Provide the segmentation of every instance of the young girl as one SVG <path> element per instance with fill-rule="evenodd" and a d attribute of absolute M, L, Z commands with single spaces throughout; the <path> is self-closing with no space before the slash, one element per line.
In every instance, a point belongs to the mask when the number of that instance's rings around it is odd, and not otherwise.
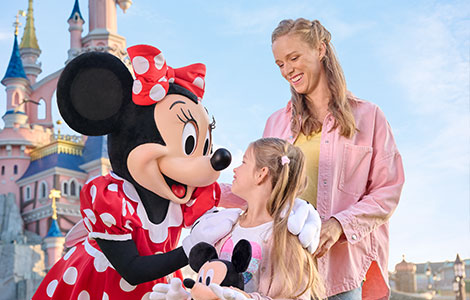
<path fill-rule="evenodd" d="M 303 299 L 320 298 L 323 294 L 323 287 L 316 268 L 315 262 L 308 250 L 304 249 L 300 243 L 298 237 L 290 233 L 287 228 L 288 218 L 296 197 L 302 193 L 306 185 L 305 164 L 305 157 L 300 149 L 281 139 L 275 138 L 264 138 L 251 143 L 244 154 L 242 164 L 234 170 L 234 178 L 231 192 L 247 201 L 248 208 L 240 217 L 237 224 L 233 228 L 231 233 L 216 244 L 220 259 L 229 260 L 234 246 L 241 238 L 250 241 L 252 248 L 252 259 L 248 268 L 244 275 L 245 287 L 243 292 L 234 288 L 225 288 L 211 283 L 210 287 L 221 300 L 252 298 L 257 299 Z M 151 299 L 176 299 L 168 295 L 177 293 L 168 289 L 155 289 Z M 165 296 L 157 296 L 156 290 L 165 291 Z M 317 228 L 318 232 L 312 235 L 317 236 L 321 228 Z M 317 214 L 318 222 L 320 225 L 320 220 Z"/>
<path fill-rule="evenodd" d="M 277 298 L 311 299 L 310 297 L 318 298 L 322 291 L 321 281 L 318 275 L 314 260 L 307 250 L 302 247 L 297 237 L 289 233 L 287 229 L 287 218 L 292 208 L 295 198 L 302 193 L 306 186 L 305 157 L 300 149 L 281 139 L 275 138 L 264 138 L 251 143 L 245 153 L 241 165 L 234 169 L 234 179 L 232 185 L 232 192 L 247 201 L 248 209 L 242 214 L 229 237 L 221 241 L 221 258 L 231 252 L 230 248 L 243 238 L 250 241 L 252 245 L 252 260 L 248 269 L 244 275 L 246 296 L 254 299 Z"/>

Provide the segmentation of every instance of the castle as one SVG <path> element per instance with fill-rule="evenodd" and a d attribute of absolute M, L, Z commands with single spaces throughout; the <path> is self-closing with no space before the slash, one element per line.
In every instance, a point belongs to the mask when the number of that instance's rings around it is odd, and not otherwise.
<path fill-rule="evenodd" d="M 64 235 L 81 217 L 79 209 L 79 196 L 81 188 L 90 178 L 108 173 L 110 165 L 107 153 L 107 137 L 92 137 L 63 135 L 54 125 L 52 119 L 52 102 L 62 69 L 37 80 L 42 71 L 39 59 L 41 52 L 34 27 L 33 0 L 28 0 L 27 18 L 21 41 L 18 45 L 19 17 L 25 12 L 18 13 L 15 27 L 13 49 L 6 73 L 1 82 L 6 88 L 6 111 L 3 115 L 4 128 L 0 129 L 0 269 L 5 271 L 0 274 L 0 299 L 30 299 L 45 273 L 62 256 L 64 249 Z M 70 36 L 70 46 L 66 63 L 82 53 L 92 51 L 108 52 L 123 60 L 129 66 L 125 38 L 117 34 L 117 6 L 126 11 L 132 4 L 132 0 L 89 0 L 88 34 L 82 37 L 85 20 L 81 14 L 78 0 L 74 3 L 70 0 L 72 11 L 68 21 Z"/>

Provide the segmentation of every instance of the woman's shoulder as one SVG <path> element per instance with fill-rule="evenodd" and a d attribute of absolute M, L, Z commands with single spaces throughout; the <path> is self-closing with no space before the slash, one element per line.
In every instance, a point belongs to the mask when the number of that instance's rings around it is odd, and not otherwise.
<path fill-rule="evenodd" d="M 356 96 L 351 93 L 348 93 L 348 99 L 351 105 L 351 108 L 356 118 L 375 118 L 378 114 L 383 115 L 383 114 L 379 106 L 376 104 L 367 100 L 365 100 Z"/>

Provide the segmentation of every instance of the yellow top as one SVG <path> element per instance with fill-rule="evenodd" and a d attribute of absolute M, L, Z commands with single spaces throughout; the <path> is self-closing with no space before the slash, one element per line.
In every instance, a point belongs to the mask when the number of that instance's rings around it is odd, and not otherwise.
<path fill-rule="evenodd" d="M 28 8 L 26 25 L 25 26 L 23 36 L 20 44 L 20 48 L 27 48 L 40 49 L 38 43 L 36 36 L 34 24 L 33 9 L 32 4 L 33 6 L 33 0 L 29 0 L 29 4 Z"/>
<path fill-rule="evenodd" d="M 307 180 L 308 184 L 306 189 L 300 198 L 304 199 L 308 201 L 316 208 L 317 196 L 318 170 L 319 164 L 320 145 L 321 137 L 321 131 L 317 133 L 312 133 L 309 137 L 305 136 L 301 131 L 294 143 L 294 145 L 299 147 L 305 155 L 306 159 L 306 170 Z"/>

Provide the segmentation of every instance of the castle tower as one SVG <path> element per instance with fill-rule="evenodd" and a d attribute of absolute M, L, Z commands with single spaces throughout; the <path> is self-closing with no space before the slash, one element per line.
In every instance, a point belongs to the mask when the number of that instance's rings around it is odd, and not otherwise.
<path fill-rule="evenodd" d="M 85 22 L 81 14 L 78 0 L 76 0 L 71 14 L 68 20 L 70 36 L 70 48 L 68 51 L 68 60 L 67 62 L 71 60 L 79 54 L 82 47 L 81 37 L 83 30 L 83 25 Z"/>
<path fill-rule="evenodd" d="M 29 157 L 25 154 L 26 148 L 31 146 L 31 142 L 23 134 L 25 129 L 29 127 L 28 118 L 24 110 L 24 103 L 31 91 L 29 87 L 29 82 L 27 78 L 21 61 L 17 39 L 18 29 L 19 24 L 17 16 L 12 55 L 5 75 L 1 82 L 6 87 L 7 99 L 6 112 L 3 118 L 5 124 L 4 128 L 0 131 L 0 189 L 3 194 L 14 193 L 17 204 L 19 204 L 19 193 L 15 182 L 24 172 L 29 164 Z"/>
<path fill-rule="evenodd" d="M 95 51 L 108 52 L 122 59 L 127 55 L 125 38 L 117 34 L 117 11 L 116 6 L 118 3 L 124 11 L 131 6 L 132 1 L 128 0 L 89 0 L 89 34 L 82 39 L 83 51 Z"/>
<path fill-rule="evenodd" d="M 395 272 L 396 270 L 395 277 L 396 289 L 399 291 L 411 293 L 416 293 L 417 289 L 416 274 L 416 265 L 410 262 L 406 262 L 404 256 L 403 257 L 402 261 L 395 266 Z"/>
<path fill-rule="evenodd" d="M 56 199 L 61 197 L 59 190 L 52 190 L 49 196 L 52 200 L 52 221 L 48 232 L 43 241 L 43 246 L 47 256 L 46 263 L 46 271 L 49 271 L 56 262 L 62 257 L 64 248 L 65 239 L 59 227 L 57 220 L 57 212 Z"/>
<path fill-rule="evenodd" d="M 20 46 L 20 52 L 26 74 L 31 84 L 32 85 L 36 83 L 37 76 L 42 72 L 41 65 L 37 60 L 41 52 L 38 43 L 36 36 L 34 24 L 33 7 L 33 0 L 29 0 L 27 15 L 27 19 L 23 35 Z M 33 105 L 32 103 L 27 105 Z"/>

